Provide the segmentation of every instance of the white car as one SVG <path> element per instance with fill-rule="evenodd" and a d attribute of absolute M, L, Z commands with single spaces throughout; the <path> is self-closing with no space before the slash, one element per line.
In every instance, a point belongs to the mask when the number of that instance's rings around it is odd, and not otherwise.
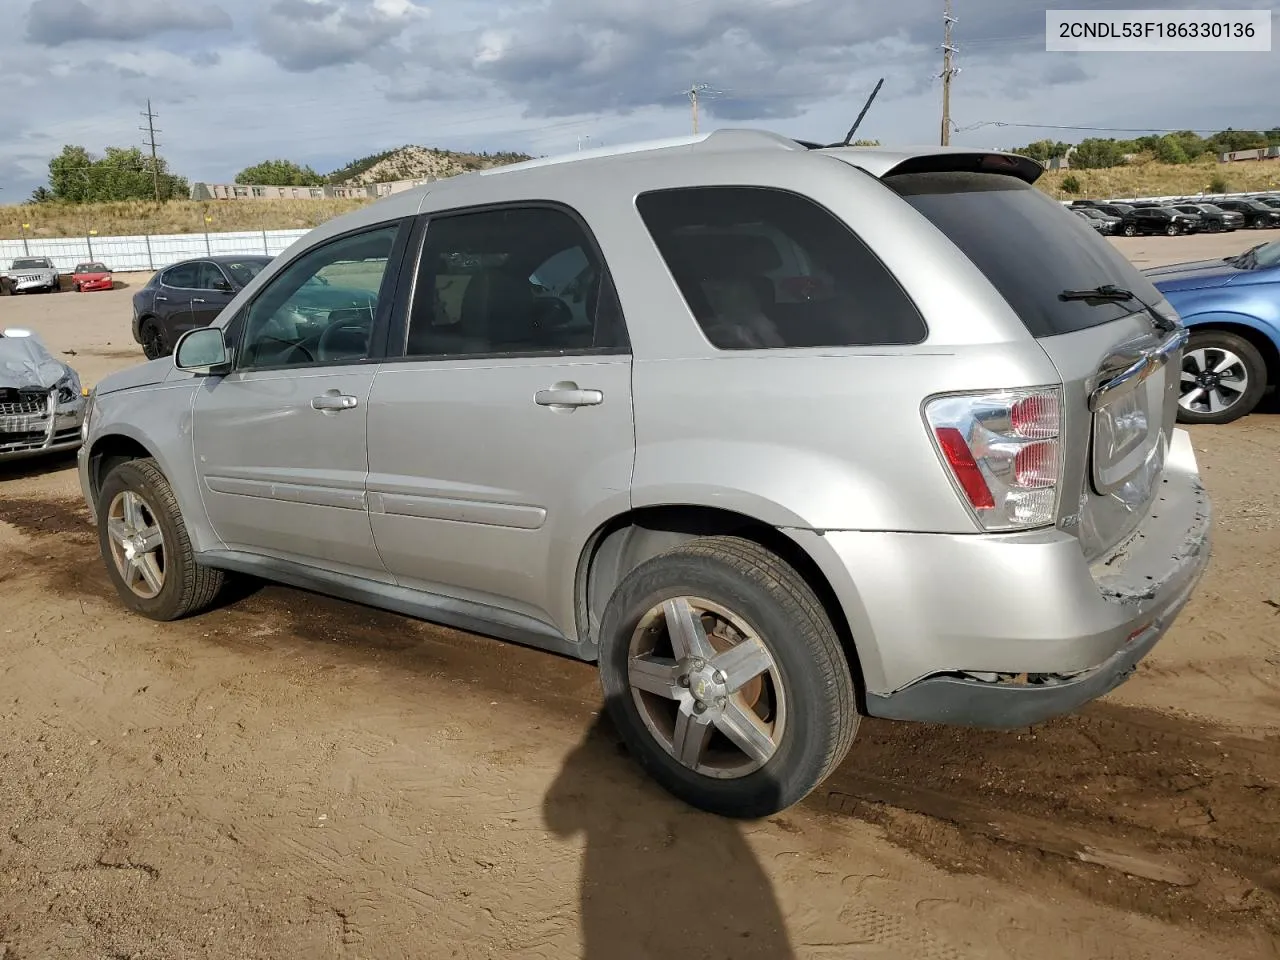
<path fill-rule="evenodd" d="M 0 461 L 45 453 L 76 450 L 79 446 L 86 404 L 85 391 L 75 370 L 52 355 L 35 335 L 24 329 L 11 328 L 0 331 Z"/>
<path fill-rule="evenodd" d="M 44 257 L 26 257 L 15 259 L 8 270 L 3 273 L 4 283 L 12 294 L 40 291 L 45 292 L 57 292 L 60 288 L 59 272 L 51 259 Z"/>

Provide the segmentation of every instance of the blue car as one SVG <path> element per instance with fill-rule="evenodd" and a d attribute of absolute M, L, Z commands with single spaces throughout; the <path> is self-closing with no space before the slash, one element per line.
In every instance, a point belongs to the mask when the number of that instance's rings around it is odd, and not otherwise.
<path fill-rule="evenodd" d="M 1144 273 L 1177 310 L 1192 333 L 1184 354 L 1179 415 L 1180 422 L 1198 424 L 1226 424 L 1250 413 L 1268 390 L 1280 383 L 1280 240 L 1254 246 L 1241 254 L 1221 260 L 1199 261 L 1146 269 Z"/>

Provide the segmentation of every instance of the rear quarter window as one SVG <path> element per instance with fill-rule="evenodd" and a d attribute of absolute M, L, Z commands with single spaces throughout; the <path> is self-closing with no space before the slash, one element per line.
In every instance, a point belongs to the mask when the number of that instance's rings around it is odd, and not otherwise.
<path fill-rule="evenodd" d="M 710 343 L 720 350 L 915 344 L 928 334 L 923 318 L 892 275 L 866 245 L 836 216 L 807 197 L 775 189 L 748 187 L 699 187 L 654 191 L 637 197 L 638 211 L 692 314 Z"/>
<path fill-rule="evenodd" d="M 1092 289 L 1108 283 L 1130 291 L 1149 304 L 1160 301 L 1161 295 L 1112 244 L 1027 182 L 1004 174 L 957 172 L 929 172 L 886 177 L 884 182 L 959 247 L 996 288 L 1036 338 L 1067 334 L 1113 321 L 1142 309 L 1135 303 L 1093 303 L 1060 300 L 1062 291 Z M 1142 217 L 1158 216 L 1150 210 L 1137 212 Z"/>

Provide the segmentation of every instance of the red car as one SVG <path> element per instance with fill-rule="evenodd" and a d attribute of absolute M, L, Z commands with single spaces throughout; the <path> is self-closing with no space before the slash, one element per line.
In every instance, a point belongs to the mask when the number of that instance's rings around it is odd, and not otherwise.
<path fill-rule="evenodd" d="M 114 285 L 111 271 L 106 266 L 99 262 L 85 262 L 77 265 L 72 274 L 73 288 L 78 292 L 100 290 L 112 290 Z"/>

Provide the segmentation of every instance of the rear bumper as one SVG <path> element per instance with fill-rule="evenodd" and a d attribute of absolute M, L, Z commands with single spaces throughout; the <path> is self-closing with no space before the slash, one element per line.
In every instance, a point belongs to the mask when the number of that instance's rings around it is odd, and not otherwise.
<path fill-rule="evenodd" d="M 846 612 L 863 669 L 868 714 L 889 718 L 997 728 L 1021 727 L 1069 712 L 1121 684 L 1169 628 L 1190 597 L 1209 560 L 1210 511 L 1187 432 L 1175 430 L 1159 499 L 1132 536 L 1090 567 L 1074 537 L 1055 530 L 1008 536 L 835 533 L 798 537 L 825 570 Z"/>

